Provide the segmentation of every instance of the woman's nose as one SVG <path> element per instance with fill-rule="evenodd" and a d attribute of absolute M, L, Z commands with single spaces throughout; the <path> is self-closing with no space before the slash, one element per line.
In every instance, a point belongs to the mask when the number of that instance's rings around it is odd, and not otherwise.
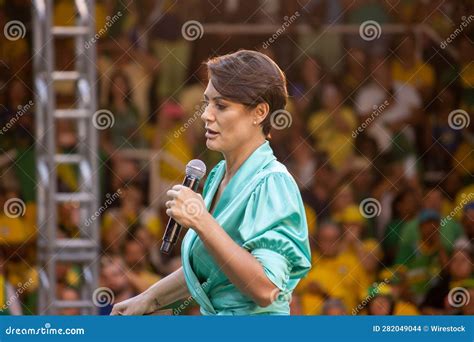
<path fill-rule="evenodd" d="M 201 115 L 201 119 L 205 122 L 209 121 L 213 121 L 214 116 L 210 112 L 209 107 L 208 105 Z"/>

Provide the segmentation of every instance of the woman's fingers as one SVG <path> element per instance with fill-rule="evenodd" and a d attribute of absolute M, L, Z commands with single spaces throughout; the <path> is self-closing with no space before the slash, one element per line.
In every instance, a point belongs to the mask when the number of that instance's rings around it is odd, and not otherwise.
<path fill-rule="evenodd" d="M 170 199 L 165 203 L 166 209 L 166 214 L 176 220 L 181 225 L 190 227 L 196 225 L 196 219 L 205 209 L 205 205 L 201 195 L 194 192 L 193 190 L 182 185 L 176 185 L 166 192 Z"/>
<path fill-rule="evenodd" d="M 133 315 L 135 313 L 131 310 L 131 306 L 129 304 L 128 306 L 120 305 L 122 303 L 115 304 L 110 315 L 125 316 L 129 315 Z"/>
<path fill-rule="evenodd" d="M 176 184 L 178 185 L 174 185 L 171 189 L 167 191 L 167 194 L 168 196 L 173 198 L 174 200 L 177 196 L 178 198 L 179 193 L 183 190 L 188 189 L 188 188 L 180 184 Z"/>
<path fill-rule="evenodd" d="M 121 311 L 122 307 L 121 308 L 120 302 L 119 304 L 115 304 L 113 307 L 110 315 L 122 315 Z"/>
<path fill-rule="evenodd" d="M 140 299 L 142 297 L 137 296 L 118 303 L 113 306 L 112 310 L 110 315 L 118 315 L 122 316 L 137 315 L 143 315 L 145 311 L 149 308 L 149 304 Z"/>
<path fill-rule="evenodd" d="M 167 196 L 168 196 L 174 199 L 178 196 L 179 192 L 177 190 L 171 189 L 167 191 Z"/>

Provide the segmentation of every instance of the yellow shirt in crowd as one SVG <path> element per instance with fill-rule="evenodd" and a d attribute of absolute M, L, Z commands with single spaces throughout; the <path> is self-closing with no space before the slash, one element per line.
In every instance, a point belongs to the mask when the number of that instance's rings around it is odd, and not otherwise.
<path fill-rule="evenodd" d="M 417 61 L 412 68 L 408 68 L 399 61 L 395 60 L 392 64 L 392 75 L 394 80 L 410 85 L 418 89 L 428 87 L 433 87 L 435 80 L 435 76 L 433 68 L 428 64 L 421 61 Z"/>
<path fill-rule="evenodd" d="M 0 244 L 12 245 L 24 243 L 23 242 L 28 239 L 26 227 L 22 219 L 18 217 L 9 217 L 2 214 L 0 217 Z"/>
<path fill-rule="evenodd" d="M 383 254 L 381 249 L 380 244 L 377 240 L 372 238 L 362 240 L 362 248 L 364 252 L 374 256 L 379 260 L 383 259 Z M 371 284 L 376 281 L 377 276 L 374 271 L 374 273 L 369 273 L 364 270 L 366 283 L 367 287 Z M 362 260 L 358 260 L 358 255 L 355 249 L 351 248 L 344 253 L 349 254 L 355 258 L 358 262 L 358 267 L 363 268 L 362 264 Z"/>
<path fill-rule="evenodd" d="M 301 297 L 302 310 L 304 315 L 316 315 L 321 314 L 324 298 L 318 294 L 309 293 L 308 286 L 311 282 L 316 282 L 326 293 L 332 297 L 340 299 L 345 304 L 347 312 L 349 312 L 358 305 L 367 289 L 367 281 L 364 270 L 361 266 L 356 258 L 350 253 L 342 253 L 335 257 L 323 257 L 313 252 L 312 268 L 306 277 L 302 279 L 297 288 L 297 292 Z"/>
<path fill-rule="evenodd" d="M 471 61 L 471 63 L 461 65 L 459 73 L 459 75 L 463 88 L 472 88 L 474 83 L 474 65 Z"/>
<path fill-rule="evenodd" d="M 327 153 L 331 164 L 335 167 L 341 167 L 343 164 L 353 152 L 353 139 L 351 135 L 354 130 L 357 126 L 357 120 L 352 110 L 347 107 L 340 108 L 340 115 L 349 128 L 348 132 L 341 132 L 337 127 L 334 120 L 328 112 L 324 110 L 317 112 L 310 117 L 309 122 L 309 128 L 312 135 L 315 139 L 315 148 Z"/>

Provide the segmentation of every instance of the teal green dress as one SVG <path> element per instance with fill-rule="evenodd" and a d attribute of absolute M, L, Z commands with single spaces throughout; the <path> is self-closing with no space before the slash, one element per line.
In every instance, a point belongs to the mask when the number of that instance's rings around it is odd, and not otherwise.
<path fill-rule="evenodd" d="M 269 307 L 260 307 L 249 297 L 238 290 L 220 269 L 206 249 L 198 235 L 190 229 L 183 240 L 182 249 L 182 262 L 186 282 L 191 294 L 200 306 L 203 315 L 218 315 L 289 314 L 289 303 L 292 292 L 301 278 L 305 276 L 311 266 L 311 259 L 306 218 L 303 204 L 297 184 L 284 165 L 276 160 L 268 140 L 251 154 L 228 183 L 214 209 L 212 215 L 221 226 L 234 241 L 252 254 L 262 265 L 266 275 L 281 291 Z M 208 175 L 203 192 L 203 197 L 208 210 L 225 172 L 225 160 L 216 165 Z"/>

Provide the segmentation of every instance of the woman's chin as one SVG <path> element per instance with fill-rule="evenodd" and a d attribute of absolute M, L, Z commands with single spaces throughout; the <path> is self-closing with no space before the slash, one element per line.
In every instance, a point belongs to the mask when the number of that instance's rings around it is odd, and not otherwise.
<path fill-rule="evenodd" d="M 206 145 L 209 150 L 219 152 L 222 150 L 219 147 L 219 143 L 215 141 L 217 140 L 215 139 L 206 139 Z"/>

